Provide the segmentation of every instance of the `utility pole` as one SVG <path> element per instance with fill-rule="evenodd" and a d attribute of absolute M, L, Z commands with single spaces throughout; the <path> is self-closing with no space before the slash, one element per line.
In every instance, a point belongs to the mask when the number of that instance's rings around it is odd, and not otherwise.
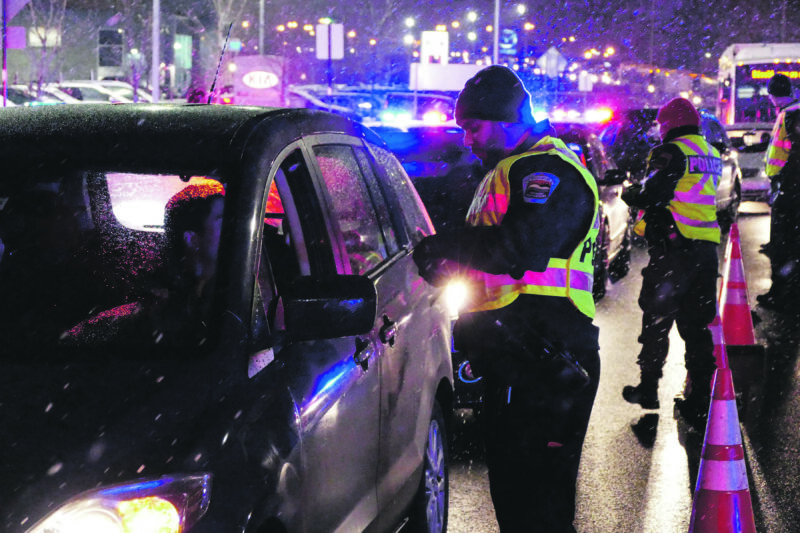
<path fill-rule="evenodd" d="M 493 64 L 499 64 L 499 40 L 500 24 L 500 20 L 499 16 L 500 8 L 499 0 L 494 0 L 494 11 L 493 44 Z"/>
<path fill-rule="evenodd" d="M 160 97 L 160 0 L 153 0 L 152 11 L 152 48 L 151 71 L 151 81 L 153 102 L 158 104 Z"/>

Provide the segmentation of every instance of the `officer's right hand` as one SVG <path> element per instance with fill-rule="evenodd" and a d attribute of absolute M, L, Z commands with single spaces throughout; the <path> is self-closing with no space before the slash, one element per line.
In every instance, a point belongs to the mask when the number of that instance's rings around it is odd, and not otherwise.
<path fill-rule="evenodd" d="M 622 200 L 629 205 L 635 204 L 637 198 L 642 190 L 642 185 L 638 184 L 631 184 L 622 191 L 621 197 Z"/>

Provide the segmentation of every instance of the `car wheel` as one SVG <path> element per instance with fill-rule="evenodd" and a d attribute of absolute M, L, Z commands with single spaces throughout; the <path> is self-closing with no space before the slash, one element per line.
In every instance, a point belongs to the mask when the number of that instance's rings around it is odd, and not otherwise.
<path fill-rule="evenodd" d="M 614 259 L 609 265 L 609 276 L 612 282 L 616 282 L 626 276 L 630 269 L 631 249 L 631 232 L 630 227 L 627 226 L 620 249 Z"/>
<path fill-rule="evenodd" d="M 609 277 L 608 262 L 608 244 L 609 240 L 608 235 L 607 221 L 601 218 L 601 224 L 595 244 L 595 250 L 593 262 L 594 277 L 592 293 L 595 302 L 601 300 L 605 295 Z"/>
<path fill-rule="evenodd" d="M 446 430 L 443 413 L 439 403 L 434 401 L 433 410 L 428 428 L 422 479 L 413 503 L 407 530 L 416 533 L 444 533 L 447 529 L 447 519 L 449 496 L 449 478 L 448 469 L 449 455 Z"/>

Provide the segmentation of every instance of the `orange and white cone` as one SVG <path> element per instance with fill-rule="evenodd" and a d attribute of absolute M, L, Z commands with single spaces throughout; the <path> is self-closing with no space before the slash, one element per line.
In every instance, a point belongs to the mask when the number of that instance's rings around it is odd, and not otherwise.
<path fill-rule="evenodd" d="M 719 306 L 725 341 L 727 345 L 756 345 L 753 322 L 748 301 L 747 287 L 742 259 L 740 239 L 738 226 L 735 222 L 731 228 L 726 250 Z"/>
<path fill-rule="evenodd" d="M 712 334 L 712 338 L 714 345 L 713 354 L 715 358 L 717 368 L 728 368 L 728 361 L 725 343 L 725 339 L 723 327 L 720 315 L 719 307 L 718 306 L 716 315 L 713 321 L 709 325 L 709 329 Z"/>
<path fill-rule="evenodd" d="M 689 533 L 756 533 L 755 523 L 748 481 L 731 371 L 727 368 L 720 368 L 715 373 L 713 391 L 693 503 Z"/>

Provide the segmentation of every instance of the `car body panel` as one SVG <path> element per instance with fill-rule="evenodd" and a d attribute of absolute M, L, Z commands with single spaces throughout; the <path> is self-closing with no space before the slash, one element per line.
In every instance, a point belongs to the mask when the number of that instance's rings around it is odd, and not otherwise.
<path fill-rule="evenodd" d="M 769 123 L 743 123 L 725 126 L 726 130 L 734 148 L 738 151 L 738 161 L 742 174 L 742 201 L 767 201 L 770 193 L 770 182 L 766 175 L 765 168 L 765 158 L 771 135 L 773 124 Z"/>
<path fill-rule="evenodd" d="M 413 245 L 434 229 L 406 174 L 377 136 L 344 118 L 324 112 L 232 106 L 154 104 L 86 105 L 7 110 L 0 118 L 0 153 L 7 171 L 0 184 L 0 236 L 8 246 L 0 262 L 0 290 L 7 291 L 10 252 L 14 252 L 18 187 L 61 187 L 87 222 L 101 232 L 101 258 L 114 266 L 107 272 L 101 260 L 89 272 L 102 287 L 103 310 L 150 279 L 146 264 L 159 258 L 159 230 L 122 228 L 108 184 L 120 176 L 129 182 L 121 189 L 135 199 L 154 182 L 159 188 L 190 177 L 220 179 L 227 187 L 218 265 L 216 317 L 202 345 L 162 344 L 141 337 L 81 350 L 63 348 L 32 329 L 16 336 L 1 359 L 0 422 L 9 436 L 0 445 L 4 457 L 1 522 L 7 531 L 23 531 L 46 513 L 84 489 L 167 474 L 209 472 L 214 476 L 209 511 L 190 531 L 254 530 L 272 521 L 292 531 L 392 530 L 400 523 L 420 482 L 426 431 L 435 400 L 444 403 L 453 384 L 449 348 L 449 317 L 436 290 L 419 278 L 410 255 Z M 349 167 L 352 179 L 372 181 L 369 206 L 381 224 L 368 226 L 386 241 L 385 257 L 357 274 L 353 270 L 353 247 L 343 236 L 346 215 L 332 199 L 327 178 L 323 147 L 358 153 L 357 165 Z M 363 292 L 354 292 L 351 304 L 339 288 L 346 279 L 358 279 L 375 293 L 369 328 L 357 331 L 326 323 L 335 315 L 325 311 L 326 321 L 306 323 L 291 310 L 312 308 L 296 282 L 310 279 L 336 296 L 331 302 L 364 309 Z M 264 213 L 272 180 L 282 192 L 281 238 L 272 242 Z M 293 277 L 282 278 L 279 244 L 294 256 Z M 92 293 L 87 284 L 61 287 L 62 292 Z M 11 358 L 12 348 L 29 347 L 31 356 Z M 0 304 L 4 317 L 13 319 L 12 310 Z"/>

